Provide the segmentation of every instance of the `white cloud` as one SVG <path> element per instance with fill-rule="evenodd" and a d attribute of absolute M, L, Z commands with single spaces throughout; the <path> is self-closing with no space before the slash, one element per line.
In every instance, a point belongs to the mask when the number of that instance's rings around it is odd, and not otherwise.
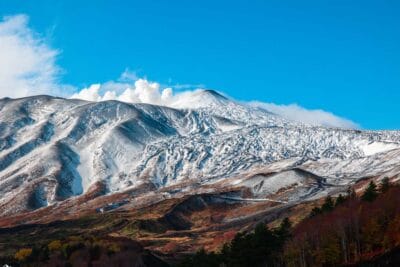
<path fill-rule="evenodd" d="M 160 91 L 160 84 L 155 82 L 151 82 L 145 79 L 138 79 L 129 83 L 110 81 L 103 84 L 93 84 L 72 95 L 71 98 L 81 99 L 89 101 L 94 101 L 117 100 L 130 103 L 145 103 L 168 106 L 175 97 L 171 88 L 166 88 Z"/>
<path fill-rule="evenodd" d="M 276 114 L 281 116 L 290 120 L 301 122 L 308 124 L 315 125 L 331 127 L 350 128 L 359 128 L 359 125 L 352 121 L 335 115 L 329 112 L 320 109 L 312 110 L 307 109 L 296 104 L 284 105 L 279 105 L 271 103 L 251 102 L 250 105 L 256 107 L 262 108 Z"/>
<path fill-rule="evenodd" d="M 38 94 L 50 94 L 65 95 L 64 89 L 70 89 L 69 86 L 59 84 L 58 80 L 61 70 L 55 63 L 59 51 L 51 48 L 40 36 L 28 27 L 28 17 L 25 15 L 17 15 L 3 18 L 0 22 L 0 97 L 21 97 Z"/>
<path fill-rule="evenodd" d="M 101 84 L 94 84 L 73 95 L 71 98 L 76 98 L 91 101 L 117 100 L 130 103 L 144 103 L 167 106 L 175 108 L 191 108 L 200 107 L 207 104 L 207 99 L 201 98 L 203 97 L 199 92 L 203 89 L 188 90 L 175 93 L 171 87 L 168 87 L 163 89 L 159 83 L 149 81 L 145 79 L 138 79 L 135 81 L 130 81 L 120 82 L 125 74 L 122 74 L 120 78 L 116 82 L 112 81 Z M 342 118 L 324 110 L 310 110 L 302 107 L 296 104 L 286 105 L 279 105 L 271 103 L 254 102 L 244 104 L 263 109 L 281 116 L 290 120 L 301 122 L 308 124 L 331 127 L 352 128 L 359 128 L 357 124 L 347 119 Z M 131 76 L 134 80 L 137 76 Z"/>
<path fill-rule="evenodd" d="M 73 86 L 62 84 L 58 81 L 62 71 L 55 62 L 59 51 L 50 47 L 40 35 L 28 27 L 29 18 L 25 15 L 17 15 L 3 18 L 0 22 L 0 97 L 22 97 L 40 94 L 46 94 L 62 96 L 68 96 L 74 90 Z M 162 86 L 158 83 L 138 78 L 136 74 L 127 68 L 116 81 L 110 81 L 91 85 L 72 95 L 71 98 L 76 98 L 93 101 L 116 100 L 133 103 L 145 103 L 175 107 L 191 107 L 200 105 L 203 100 L 199 98 L 199 89 L 191 90 L 194 88 L 205 87 L 201 85 L 180 84 L 169 86 Z M 351 121 L 322 110 L 309 110 L 295 104 L 289 105 L 279 105 L 268 103 L 253 102 L 251 105 L 260 107 L 289 119 L 310 124 L 334 127 L 356 128 L 359 126 Z M 173 89 L 180 92 L 174 94 Z"/>
<path fill-rule="evenodd" d="M 93 84 L 88 87 L 89 88 L 84 88 L 78 93 L 73 94 L 70 98 L 79 99 L 90 101 L 112 100 L 107 97 L 109 99 L 102 99 L 104 98 L 100 96 L 99 92 L 101 85 L 102 84 Z"/>

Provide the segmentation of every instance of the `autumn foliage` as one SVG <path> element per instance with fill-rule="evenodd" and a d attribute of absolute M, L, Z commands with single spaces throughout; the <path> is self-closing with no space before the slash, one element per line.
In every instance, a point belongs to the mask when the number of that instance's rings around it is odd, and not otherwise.
<path fill-rule="evenodd" d="M 381 266 L 377 262 L 383 259 L 388 266 L 398 266 L 396 261 L 400 262 L 400 207 L 400 186 L 391 186 L 385 178 L 379 187 L 374 182 L 370 182 L 362 194 L 358 197 L 353 190 L 349 189 L 346 195 L 341 194 L 334 197 L 328 196 L 320 207 L 315 207 L 307 217 L 292 229 L 288 220 L 284 220 L 279 228 L 270 230 L 265 225 L 259 224 L 254 231 L 246 233 L 238 232 L 231 242 L 225 243 L 220 251 L 216 253 L 202 250 L 184 260 L 180 266 L 216 266 L 250 267 L 265 266 L 298 266 L 302 267 L 311 266 L 365 266 Z"/>
<path fill-rule="evenodd" d="M 32 249 L 30 248 L 23 248 L 16 252 L 15 257 L 15 259 L 22 262 L 27 260 L 31 255 L 32 253 Z"/>
<path fill-rule="evenodd" d="M 400 243 L 400 186 L 385 187 L 382 193 L 379 193 L 374 184 L 370 184 L 367 188 L 366 193 L 361 198 L 353 197 L 349 197 L 331 211 L 314 215 L 298 224 L 293 231 L 293 237 L 285 246 L 285 258 L 287 262 L 287 266 L 329 266 L 348 265 L 371 259 L 399 247 Z"/>

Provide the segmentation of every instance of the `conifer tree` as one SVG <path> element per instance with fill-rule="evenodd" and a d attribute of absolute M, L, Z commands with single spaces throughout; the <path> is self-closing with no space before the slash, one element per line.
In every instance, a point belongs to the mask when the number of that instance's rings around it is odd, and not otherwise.
<path fill-rule="evenodd" d="M 384 193 L 389 189 L 390 185 L 390 182 L 388 177 L 384 177 L 381 182 L 380 189 L 378 190 L 382 193 Z"/>
<path fill-rule="evenodd" d="M 361 198 L 363 199 L 361 200 L 372 202 L 377 196 L 377 188 L 376 184 L 372 181 L 371 181 L 366 189 L 363 194 Z"/>
<path fill-rule="evenodd" d="M 347 190 L 347 198 L 351 199 L 355 199 L 357 196 L 355 191 L 350 185 Z"/>
<path fill-rule="evenodd" d="M 283 243 L 286 241 L 291 237 L 291 230 L 292 224 L 289 219 L 290 218 L 285 217 L 282 221 L 279 227 L 276 231 L 278 238 L 281 242 L 279 243 Z"/>
<path fill-rule="evenodd" d="M 314 217 L 322 213 L 320 208 L 318 207 L 314 207 L 311 211 L 309 217 L 311 217 L 309 218 Z"/>
<path fill-rule="evenodd" d="M 345 202 L 346 199 L 344 198 L 342 194 L 338 194 L 340 195 L 336 198 L 335 205 L 336 206 L 338 206 Z"/>
<path fill-rule="evenodd" d="M 328 212 L 332 211 L 334 207 L 334 203 L 331 197 L 332 196 L 327 196 L 324 203 L 321 208 L 322 212 Z"/>

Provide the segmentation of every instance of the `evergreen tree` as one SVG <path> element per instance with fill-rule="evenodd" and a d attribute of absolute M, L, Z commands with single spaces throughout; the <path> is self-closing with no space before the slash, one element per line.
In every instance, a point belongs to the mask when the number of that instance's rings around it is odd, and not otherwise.
<path fill-rule="evenodd" d="M 389 189 L 390 185 L 390 182 L 388 177 L 384 177 L 381 182 L 380 189 L 378 190 L 382 193 L 384 193 Z"/>
<path fill-rule="evenodd" d="M 362 200 L 372 202 L 377 196 L 377 188 L 376 184 L 372 181 L 371 181 L 368 186 L 364 192 L 362 196 Z"/>
<path fill-rule="evenodd" d="M 340 195 L 336 198 L 335 205 L 336 206 L 338 206 L 344 203 L 346 199 L 344 198 L 342 194 L 338 194 Z"/>
<path fill-rule="evenodd" d="M 279 227 L 276 231 L 276 233 L 279 239 L 283 242 L 284 242 L 290 238 L 291 236 L 291 229 L 292 225 L 289 219 L 290 218 L 286 218 L 288 217 L 284 218 Z"/>
<path fill-rule="evenodd" d="M 334 207 L 334 203 L 331 197 L 332 196 L 327 196 L 324 203 L 321 208 L 321 211 L 324 212 L 328 212 L 332 211 Z"/>
<path fill-rule="evenodd" d="M 220 252 L 220 254 L 221 254 L 223 258 L 228 258 L 230 257 L 231 249 L 230 244 L 228 243 L 224 243 L 224 244 Z"/>
<path fill-rule="evenodd" d="M 254 264 L 251 266 L 256 266 L 261 263 L 271 263 L 272 258 L 271 255 L 272 254 L 279 249 L 276 248 L 279 246 L 278 241 L 273 231 L 269 230 L 265 224 L 261 223 L 256 226 L 253 236 L 250 236 L 251 242 L 251 246 L 253 247 L 247 256 L 251 255 L 254 260 Z"/>
<path fill-rule="evenodd" d="M 291 223 L 287 217 L 281 223 L 279 227 L 271 230 L 263 223 L 257 224 L 253 232 L 246 233 L 242 232 L 237 233 L 231 242 L 224 244 L 220 252 L 216 253 L 212 252 L 208 253 L 203 249 L 199 250 L 196 254 L 186 257 L 179 263 L 178 267 L 212 267 L 231 266 L 236 267 L 249 266 L 253 267 L 276 266 L 283 266 L 284 260 L 282 256 L 284 244 L 291 236 Z"/>
<path fill-rule="evenodd" d="M 314 217 L 322 213 L 321 209 L 318 207 L 314 207 L 311 211 L 309 217 L 311 217 L 309 218 Z"/>
<path fill-rule="evenodd" d="M 349 186 L 347 190 L 347 197 L 350 199 L 355 199 L 357 197 L 356 194 L 355 190 L 350 186 Z"/>

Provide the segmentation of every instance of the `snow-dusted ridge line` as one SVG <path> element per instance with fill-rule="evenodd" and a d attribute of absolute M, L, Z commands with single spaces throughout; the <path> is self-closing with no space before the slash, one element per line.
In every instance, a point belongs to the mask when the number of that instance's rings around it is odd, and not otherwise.
<path fill-rule="evenodd" d="M 235 180 L 243 174 L 267 166 L 274 166 L 273 172 L 285 171 L 291 168 L 300 168 L 327 178 L 331 184 L 344 185 L 362 177 L 387 174 L 396 175 L 400 172 L 400 131 L 367 131 L 313 126 L 287 120 L 268 111 L 243 105 L 212 91 L 204 91 L 197 93 L 189 106 L 177 102 L 173 108 L 147 104 L 132 104 L 116 101 L 93 102 L 44 96 L 38 96 L 16 99 L 0 99 L 0 194 L 0 214 L 9 214 L 16 205 L 17 211 L 31 208 L 28 200 L 37 199 L 33 206 L 38 207 L 51 204 L 86 192 L 97 182 L 102 182 L 108 195 L 150 183 L 160 189 L 171 186 L 192 185 L 209 186 L 215 183 L 235 186 Z M 266 187 L 274 187 L 273 181 L 266 180 Z M 264 195 L 258 199 L 269 199 Z M 291 179 L 301 179 L 294 175 Z M 289 166 L 286 161 L 293 161 Z"/>

